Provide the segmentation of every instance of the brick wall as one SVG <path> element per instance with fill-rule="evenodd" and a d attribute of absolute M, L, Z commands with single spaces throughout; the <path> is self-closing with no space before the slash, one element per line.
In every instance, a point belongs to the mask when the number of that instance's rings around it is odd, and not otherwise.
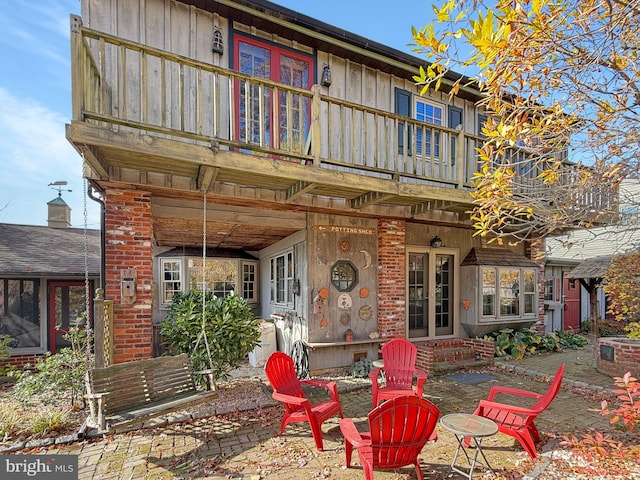
<path fill-rule="evenodd" d="M 602 337 L 597 340 L 596 350 L 597 366 L 598 370 L 613 377 L 622 377 L 626 372 L 631 372 L 633 376 L 637 378 L 640 373 L 640 340 L 631 339 L 622 337 Z M 602 358 L 602 348 L 607 348 L 609 354 L 613 350 L 612 358 Z"/>
<path fill-rule="evenodd" d="M 406 312 L 405 297 L 405 249 L 406 225 L 404 221 L 383 219 L 378 221 L 378 277 L 379 281 L 378 302 L 378 330 L 383 338 L 405 337 L 405 316 Z"/>
<path fill-rule="evenodd" d="M 13 367 L 17 369 L 21 370 L 28 364 L 32 366 L 36 363 L 37 359 L 43 355 L 28 354 L 23 355 L 15 355 L 1 361 L 0 362 L 0 367 L 7 368 Z"/>
<path fill-rule="evenodd" d="M 104 194 L 105 210 L 105 298 L 114 301 L 114 362 L 118 363 L 149 358 L 153 356 L 152 333 L 152 245 L 151 194 L 147 192 L 122 190 L 106 190 Z M 137 276 L 136 299 L 132 304 L 122 300 L 121 291 L 122 270 L 134 268 Z"/>

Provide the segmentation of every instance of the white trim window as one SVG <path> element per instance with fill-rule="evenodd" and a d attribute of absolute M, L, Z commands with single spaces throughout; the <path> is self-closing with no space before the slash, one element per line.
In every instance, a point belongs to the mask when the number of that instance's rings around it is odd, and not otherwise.
<path fill-rule="evenodd" d="M 293 289 L 294 271 L 293 250 L 291 249 L 270 258 L 270 305 L 284 306 L 289 308 L 293 308 Z"/>
<path fill-rule="evenodd" d="M 482 268 L 481 274 L 482 282 L 482 314 L 483 318 L 518 317 L 536 316 L 537 308 L 536 270 L 531 269 L 512 267 L 502 267 L 498 268 Z"/>
<path fill-rule="evenodd" d="M 441 158 L 441 147 L 440 132 L 432 129 L 416 127 L 416 151 L 418 155 L 422 155 L 423 151 L 426 152 L 426 156 L 434 158 Z M 427 123 L 439 126 L 443 126 L 444 118 L 443 107 L 439 105 L 416 98 L 415 103 L 415 119 Z"/>
<path fill-rule="evenodd" d="M 182 291 L 182 282 L 183 278 L 182 265 L 182 261 L 179 259 L 160 259 L 161 279 L 161 303 L 164 305 L 170 303 L 173 296 L 176 292 Z"/>
<path fill-rule="evenodd" d="M 241 262 L 242 282 L 242 298 L 244 298 L 247 303 L 258 303 L 258 285 L 257 276 L 258 266 L 257 262 Z"/>

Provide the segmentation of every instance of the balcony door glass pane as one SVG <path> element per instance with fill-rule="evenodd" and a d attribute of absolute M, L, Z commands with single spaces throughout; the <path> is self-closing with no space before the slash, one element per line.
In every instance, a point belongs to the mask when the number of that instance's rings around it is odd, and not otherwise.
<path fill-rule="evenodd" d="M 297 94 L 290 94 L 286 92 L 281 92 L 279 98 L 279 107 L 280 149 L 291 150 L 301 153 L 304 147 L 309 123 L 309 99 Z M 280 54 L 280 83 L 303 89 L 309 89 L 309 73 L 310 65 L 309 60 L 294 58 L 285 54 Z"/>
<path fill-rule="evenodd" d="M 258 84 L 245 81 L 239 81 L 239 139 L 243 142 L 266 146 L 270 146 L 271 119 L 269 114 L 270 108 L 270 89 Z M 266 79 L 271 79 L 271 53 L 268 49 L 241 41 L 239 45 L 239 71 L 257 78 Z"/>
<path fill-rule="evenodd" d="M 408 308 L 409 338 L 422 337 L 426 337 L 429 335 L 428 314 L 428 293 L 426 281 L 426 274 L 428 266 L 427 262 L 428 256 L 423 253 L 409 253 L 408 283 Z"/>
<path fill-rule="evenodd" d="M 453 280 L 453 255 L 436 255 L 435 258 L 435 326 L 437 336 L 453 334 L 453 291 L 454 287 Z"/>

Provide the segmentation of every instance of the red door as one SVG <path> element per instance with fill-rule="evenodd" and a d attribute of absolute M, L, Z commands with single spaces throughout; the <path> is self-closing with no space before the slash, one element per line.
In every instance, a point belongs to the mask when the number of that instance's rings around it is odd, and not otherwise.
<path fill-rule="evenodd" d="M 49 283 L 49 351 L 54 354 L 62 348 L 71 345 L 62 336 L 69 330 L 70 326 L 84 327 L 85 323 L 82 314 L 86 309 L 85 282 L 83 281 L 53 281 Z M 88 285 L 91 293 L 93 290 L 93 281 Z M 90 296 L 90 313 L 92 310 L 92 299 Z"/>
<path fill-rule="evenodd" d="M 578 280 L 570 279 L 566 279 L 566 272 L 563 281 L 563 299 L 564 303 L 563 320 L 563 330 L 567 331 L 571 330 L 576 331 L 580 331 L 580 284 Z"/>

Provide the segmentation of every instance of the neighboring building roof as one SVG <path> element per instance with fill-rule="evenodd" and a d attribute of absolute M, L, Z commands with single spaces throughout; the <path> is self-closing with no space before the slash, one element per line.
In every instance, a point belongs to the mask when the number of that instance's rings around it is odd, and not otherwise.
<path fill-rule="evenodd" d="M 614 256 L 612 254 L 607 256 L 601 256 L 588 259 L 579 264 L 566 275 L 566 278 L 573 279 L 599 279 L 603 278 Z"/>
<path fill-rule="evenodd" d="M 85 273 L 85 233 L 84 229 L 70 228 L 54 228 L 42 226 L 23 225 L 0 223 L 0 275 L 61 276 L 77 276 Z M 94 276 L 100 274 L 100 230 L 87 230 L 87 261 L 89 274 Z"/>
<path fill-rule="evenodd" d="M 573 261 L 582 261 L 590 258 L 608 256 L 632 252 L 640 250 L 640 216 L 638 212 L 640 204 L 640 181 L 634 177 L 623 181 L 618 190 L 619 202 L 619 224 L 613 224 L 608 226 L 573 230 L 561 235 L 550 236 L 546 238 L 546 250 L 548 261 L 557 264 L 569 264 Z"/>
<path fill-rule="evenodd" d="M 508 250 L 483 248 L 473 248 L 465 258 L 461 264 L 461 266 L 471 265 L 494 266 L 534 267 L 539 267 L 539 265 L 525 256 L 514 253 Z"/>

